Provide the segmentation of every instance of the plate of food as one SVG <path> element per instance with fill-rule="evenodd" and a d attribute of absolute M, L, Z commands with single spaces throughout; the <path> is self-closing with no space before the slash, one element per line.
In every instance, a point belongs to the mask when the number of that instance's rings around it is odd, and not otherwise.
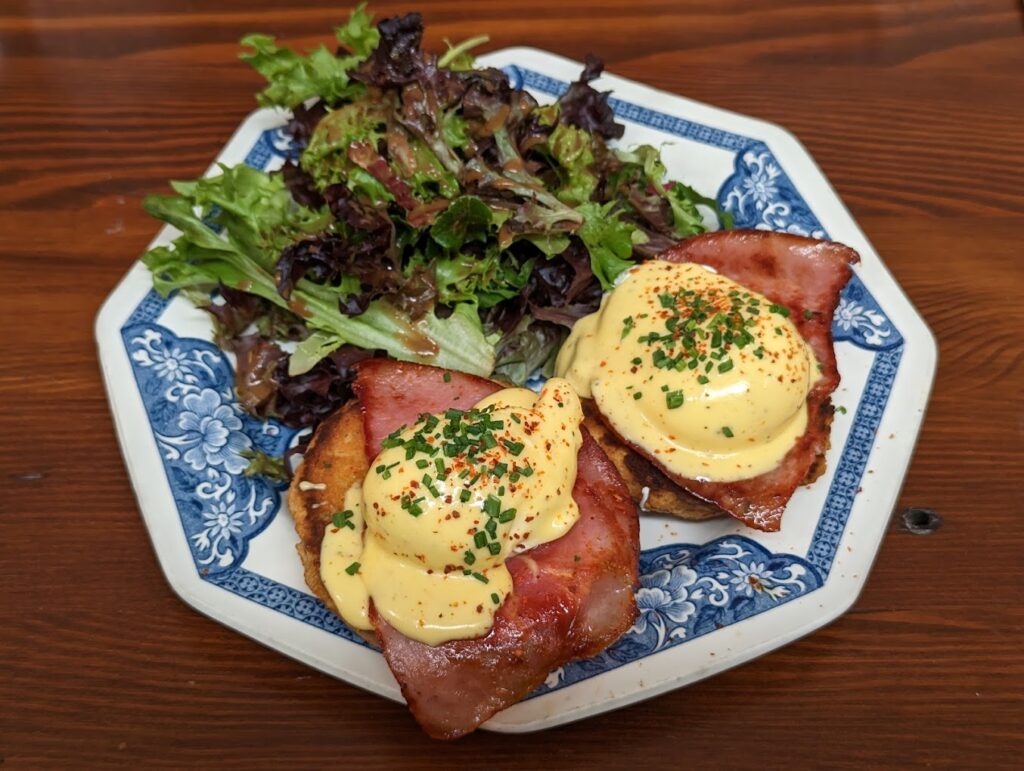
<path fill-rule="evenodd" d="M 173 194 L 148 196 L 144 207 L 166 225 L 106 301 L 95 323 L 101 363 L 122 451 L 158 561 L 173 589 L 195 609 L 295 659 L 387 698 L 404 701 L 428 735 L 451 740 L 474 730 L 532 731 L 587 717 L 694 682 L 779 647 L 837 618 L 857 599 L 885 531 L 921 424 L 937 360 L 932 335 L 804 148 L 780 127 L 605 74 L 596 57 L 580 63 L 527 47 L 472 55 L 485 37 L 425 53 L 417 13 L 374 22 L 361 5 L 336 31 L 337 43 L 300 55 L 259 34 L 243 39 L 243 58 L 268 79 L 258 103 L 202 179 L 172 183 Z"/>

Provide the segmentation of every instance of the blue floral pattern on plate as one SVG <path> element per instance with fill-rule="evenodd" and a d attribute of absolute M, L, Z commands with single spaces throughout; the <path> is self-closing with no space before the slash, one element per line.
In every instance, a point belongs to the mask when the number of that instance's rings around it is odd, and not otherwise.
<path fill-rule="evenodd" d="M 801 596 L 822 586 L 823 576 L 813 565 L 797 556 L 771 553 L 753 540 L 740 536 L 726 536 L 701 545 L 675 544 L 642 551 L 640 561 L 641 587 L 637 593 L 638 616 L 632 628 L 611 647 L 591 659 L 572 662 L 553 671 L 534 695 L 539 695 L 680 644 Z"/>
<path fill-rule="evenodd" d="M 249 462 L 243 454 L 256 449 L 279 457 L 295 432 L 273 421 L 260 422 L 244 413 L 233 394 L 233 372 L 223 353 L 211 343 L 190 338 L 180 338 L 168 329 L 155 324 L 137 322 L 126 325 L 122 331 L 135 374 L 197 568 L 207 577 L 231 569 L 244 561 L 249 541 L 267 526 L 280 507 L 280 487 L 261 477 L 248 477 L 243 473 Z"/>
<path fill-rule="evenodd" d="M 356 643 L 366 644 L 314 597 L 244 567 L 249 542 L 263 531 L 280 508 L 282 488 L 262 478 L 245 477 L 246 452 L 253 449 L 280 456 L 297 433 L 273 421 L 257 422 L 242 411 L 234 396 L 232 367 L 224 354 L 208 341 L 180 337 L 158 322 L 169 301 L 151 291 L 133 312 L 121 332 L 199 574 L 225 590 Z M 771 609 L 820 588 L 828 577 L 902 354 L 902 337 L 856 275 L 844 290 L 832 324 L 835 337 L 874 352 L 875 359 L 806 557 L 771 552 L 749 537 L 725 536 L 702 545 L 674 544 L 642 551 L 640 563 L 641 587 L 637 594 L 639 614 L 633 627 L 616 644 L 590 660 L 573 662 L 552 672 L 534 696 L 562 688 Z M 737 225 L 823 237 L 828 235 L 765 143 L 612 98 L 611 104 L 621 118 L 736 152 L 734 171 L 719 190 L 719 204 L 734 214 Z M 297 150 L 281 126 L 263 131 L 245 159 L 252 166 L 263 169 L 275 159 L 295 158 Z M 568 84 L 521 67 L 509 67 L 512 82 L 554 95 Z"/>
<path fill-rule="evenodd" d="M 772 153 L 764 143 L 757 142 L 737 153 L 734 172 L 722 186 L 718 194 L 718 200 L 722 208 L 733 215 L 736 227 L 763 229 L 819 238 L 827 238 L 826 233 Z"/>

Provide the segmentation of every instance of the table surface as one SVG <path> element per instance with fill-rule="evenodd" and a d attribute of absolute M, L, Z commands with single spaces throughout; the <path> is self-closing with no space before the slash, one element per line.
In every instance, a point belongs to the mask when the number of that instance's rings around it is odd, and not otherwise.
<path fill-rule="evenodd" d="M 538 766 L 900 764 L 991 766 L 1010 762 L 1024 747 L 1024 511 L 1019 490 L 1024 452 L 1023 254 L 1024 48 L 1020 3 L 1015 0 L 830 3 L 775 1 L 421 2 L 429 46 L 487 31 L 493 48 L 527 44 L 579 59 L 593 49 L 615 74 L 787 126 L 805 143 L 940 341 L 940 364 L 927 420 L 889 533 L 861 598 L 845 617 L 793 645 L 697 685 L 591 720 L 525 737 L 480 733 L 450 745 L 424 737 L 403 708 L 293 662 L 192 611 L 173 595 L 157 566 L 119 454 L 96 360 L 92 323 L 100 303 L 157 230 L 139 206 L 143 194 L 202 172 L 253 104 L 260 79 L 236 59 L 236 40 L 247 31 L 270 31 L 303 48 L 323 41 L 342 14 L 333 2 L 131 0 L 25 0 L 0 7 L 0 257 L 4 287 L 0 341 L 0 575 L 0 761 L 14 765 L 124 764 L 219 765 L 355 763 L 418 767 L 481 764 Z M 944 520 L 932 535 L 914 535 L 901 527 L 900 509 L 928 506 Z M 377 2 L 379 17 L 411 9 L 406 3 Z"/>

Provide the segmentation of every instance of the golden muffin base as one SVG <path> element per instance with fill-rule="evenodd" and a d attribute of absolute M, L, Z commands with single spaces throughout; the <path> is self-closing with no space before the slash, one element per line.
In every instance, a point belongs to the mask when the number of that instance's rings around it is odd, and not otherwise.
<path fill-rule="evenodd" d="M 727 515 L 722 510 L 689 494 L 666 476 L 654 465 L 626 445 L 610 430 L 602 419 L 593 400 L 585 399 L 583 403 L 585 416 L 583 423 L 617 469 L 628 487 L 631 497 L 639 504 L 643 501 L 642 511 L 667 514 L 691 521 L 700 521 Z M 643 489 L 648 488 L 647 499 L 643 499 Z"/>
<path fill-rule="evenodd" d="M 352 400 L 322 422 L 315 432 L 304 455 L 303 461 L 296 470 L 288 494 L 288 503 L 300 541 L 295 547 L 303 565 L 305 581 L 309 588 L 337 615 L 338 611 L 322 581 L 320 573 L 320 552 L 325 530 L 331 523 L 334 514 L 343 511 L 345 495 L 352 484 L 362 480 L 369 468 L 369 460 L 366 456 L 362 412 L 357 400 Z M 367 640 L 375 641 L 375 634 L 360 632 Z"/>
<path fill-rule="evenodd" d="M 666 514 L 690 521 L 699 521 L 728 516 L 723 510 L 690 494 L 670 479 L 652 463 L 629 447 L 609 428 L 601 417 L 595 402 L 590 399 L 583 399 L 584 424 L 616 467 L 628 487 L 631 497 L 640 505 L 642 500 L 641 512 Z M 816 458 L 801 485 L 811 484 L 826 471 L 825 453 L 830 445 L 826 444 L 825 451 Z M 643 500 L 644 488 L 648 490 L 647 499 Z M 832 419 L 831 410 L 827 421 L 830 427 Z"/>

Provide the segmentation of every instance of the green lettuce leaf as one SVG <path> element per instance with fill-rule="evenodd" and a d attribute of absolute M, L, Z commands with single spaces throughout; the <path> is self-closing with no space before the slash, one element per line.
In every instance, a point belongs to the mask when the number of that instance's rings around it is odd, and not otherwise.
<path fill-rule="evenodd" d="M 307 147 L 303 151 L 300 160 L 301 167 L 310 174 L 321 188 L 345 181 L 350 173 L 359 168 L 348 159 L 349 146 L 354 142 L 365 141 L 375 146 L 383 136 L 387 120 L 386 106 L 365 100 L 360 100 L 331 111 L 319 121 Z"/>
<path fill-rule="evenodd" d="M 473 196 L 463 196 L 453 201 L 436 219 L 430 230 L 431 237 L 439 244 L 448 250 L 457 250 L 470 241 L 486 241 L 490 235 L 493 218 L 492 211 L 480 198 Z"/>
<path fill-rule="evenodd" d="M 465 71 L 472 70 L 475 65 L 475 60 L 470 50 L 480 45 L 487 43 L 490 39 L 488 35 L 480 35 L 468 39 L 458 44 L 453 46 L 447 38 L 444 41 L 448 50 L 438 59 L 438 66 L 447 68 L 453 71 Z"/>
<path fill-rule="evenodd" d="M 667 198 L 673 212 L 673 224 L 676 235 L 680 238 L 705 232 L 705 228 L 702 216 L 697 208 L 697 203 L 709 207 L 716 215 L 724 229 L 731 229 L 733 225 L 733 218 L 730 213 L 720 208 L 716 200 L 702 195 L 692 188 L 675 180 L 666 190 Z"/>
<path fill-rule="evenodd" d="M 528 280 L 533 267 L 533 260 L 528 260 L 518 265 L 513 261 L 503 259 L 496 246 L 491 245 L 482 256 L 458 253 L 453 256 L 435 259 L 434 268 L 439 301 L 445 304 L 462 303 L 472 303 L 482 308 L 492 307 L 502 301 L 517 296 Z"/>
<path fill-rule="evenodd" d="M 338 308 L 340 289 L 300 278 L 287 302 L 277 291 L 272 265 L 277 255 L 272 251 L 249 251 L 246 244 L 258 242 L 248 237 L 227 239 L 219 235 L 194 212 L 198 202 L 191 197 L 179 196 L 147 196 L 143 205 L 151 215 L 177 227 L 183 233 L 170 247 L 160 246 L 143 255 L 143 262 L 152 270 L 155 288 L 165 294 L 175 289 L 211 289 L 220 284 L 255 294 L 300 316 L 314 333 L 321 332 L 312 343 L 304 342 L 304 365 L 319 351 L 322 355 L 347 342 L 366 349 L 383 349 L 397 359 L 426 363 L 482 375 L 490 374 L 494 360 L 494 345 L 485 337 L 475 304 L 459 303 L 447 319 L 439 319 L 433 311 L 416 321 L 384 300 L 374 301 L 361 316 L 345 316 Z M 251 214 L 239 216 L 238 223 L 264 220 Z M 191 194 L 201 188 L 201 184 L 179 186 Z M 229 203 L 241 210 L 239 199 Z M 277 212 L 285 222 L 285 214 Z"/>
<path fill-rule="evenodd" d="M 545 376 L 551 377 L 557 352 L 567 333 L 565 329 L 554 324 L 536 321 L 529 317 L 525 317 L 514 330 L 503 338 L 498 347 L 495 368 L 495 375 L 516 384 L 523 384 L 537 369 Z"/>
<path fill-rule="evenodd" d="M 568 124 L 560 123 L 556 127 L 549 138 L 547 148 L 553 159 L 557 162 L 561 178 L 557 196 L 560 201 L 575 206 L 590 201 L 597 186 L 597 178 L 592 171 L 594 163 L 593 147 L 594 141 L 590 134 L 584 130 Z"/>
<path fill-rule="evenodd" d="M 617 276 L 633 265 L 632 254 L 634 245 L 638 236 L 642 237 L 635 225 L 620 219 L 612 210 L 614 202 L 608 204 L 586 203 L 578 207 L 578 211 L 584 216 L 584 221 L 577 233 L 584 243 L 590 255 L 592 269 L 605 291 L 612 289 Z"/>
<path fill-rule="evenodd" d="M 702 195 L 694 189 L 678 181 L 666 184 L 665 179 L 667 172 L 657 149 L 649 145 L 641 145 L 626 151 L 616 149 L 615 154 L 626 166 L 640 167 L 645 178 L 650 187 L 669 203 L 673 216 L 672 225 L 675 237 L 681 238 L 705 232 L 706 228 L 703 221 L 703 216 L 697 208 L 697 204 L 706 206 L 714 212 L 722 227 L 728 229 L 733 227 L 733 218 L 729 213 L 721 209 L 715 199 Z"/>
<path fill-rule="evenodd" d="M 330 224 L 332 217 L 327 209 L 314 210 L 295 204 L 279 173 L 266 173 L 242 164 L 232 167 L 221 165 L 221 175 L 190 181 L 175 181 L 170 184 L 182 199 L 201 209 L 200 219 L 217 224 L 234 245 L 267 268 L 272 268 L 280 251 L 302 235 L 320 232 Z"/>
<path fill-rule="evenodd" d="M 440 196 L 447 198 L 453 198 L 459 194 L 460 188 L 455 176 L 444 167 L 434 152 L 421 140 L 411 136 L 408 141 L 408 166 L 402 163 L 403 159 L 395 158 L 390 165 L 402 178 L 408 182 L 415 195 L 422 200 L 430 200 Z"/>
<path fill-rule="evenodd" d="M 353 11 L 347 23 L 336 29 L 337 38 L 354 52 L 348 56 L 338 56 L 322 45 L 304 56 L 290 49 L 278 47 L 275 37 L 253 33 L 242 38 L 241 45 L 252 50 L 246 50 L 238 55 L 267 79 L 269 85 L 255 97 L 261 106 L 275 106 L 291 109 L 311 98 L 318 97 L 331 106 L 366 94 L 366 86 L 350 78 L 350 73 L 370 55 L 379 42 L 379 31 L 370 24 L 372 17 L 366 14 L 364 2 Z"/>
<path fill-rule="evenodd" d="M 259 450 L 245 450 L 240 453 L 241 458 L 249 460 L 249 464 L 243 472 L 246 477 L 262 476 L 279 483 L 288 483 L 289 477 L 285 466 L 284 457 L 271 456 Z"/>
<path fill-rule="evenodd" d="M 372 23 L 373 15 L 366 13 L 366 3 L 362 2 L 357 5 L 350 15 L 349 20 L 335 30 L 338 41 L 350 49 L 354 55 L 363 60 L 369 56 L 376 48 L 380 39 L 380 34 L 378 30 Z"/>

